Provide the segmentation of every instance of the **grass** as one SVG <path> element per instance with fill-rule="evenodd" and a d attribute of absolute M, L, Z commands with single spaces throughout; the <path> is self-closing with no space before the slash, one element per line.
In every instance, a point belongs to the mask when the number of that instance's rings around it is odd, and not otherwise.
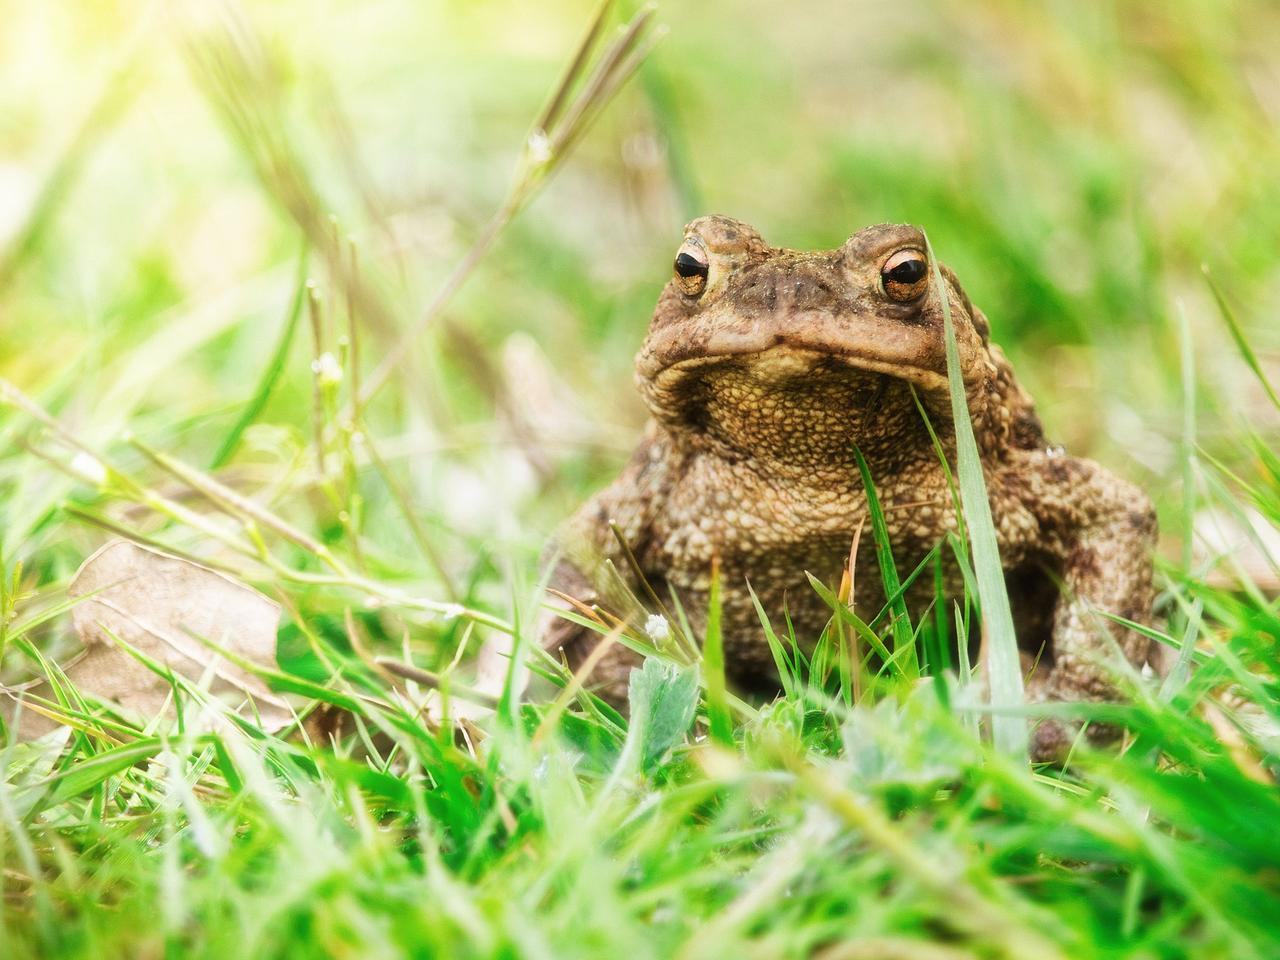
<path fill-rule="evenodd" d="M 996 708 L 1019 707 L 1023 702 L 1022 669 L 997 541 L 981 460 L 969 415 L 968 404 L 949 301 L 934 252 L 925 238 L 932 265 L 931 281 L 941 304 L 944 321 L 949 393 L 957 445 L 956 470 L 963 514 L 971 548 L 974 588 L 981 613 L 981 628 L 987 660 L 986 668 L 992 706 Z M 1026 723 L 1020 719 L 996 712 L 991 718 L 994 744 L 1019 760 L 1027 757 Z"/>
<path fill-rule="evenodd" d="M 207 24 L 139 19 L 122 9 L 51 13 L 63 31 L 15 10 L 0 49 L 0 138 L 32 175 L 27 209 L 0 224 L 0 680 L 53 680 L 40 708 L 68 722 L 50 741 L 4 738 L 0 798 L 0 956 L 796 957 L 852 958 L 1269 957 L 1280 955 L 1280 766 L 1275 535 L 1280 519 L 1273 310 L 1280 259 L 1280 148 L 1265 118 L 1277 100 L 1265 57 L 1280 25 L 1265 5 L 1064 8 L 1008 2 L 962 13 L 944 2 L 886 21 L 840 4 L 801 21 L 765 7 L 745 19 L 721 5 L 616 12 L 598 22 L 577 5 L 371 6 L 362 19 L 283 3 Z M 639 429 L 627 371 L 681 222 L 697 202 L 756 221 L 776 243 L 830 244 L 879 219 L 920 222 L 988 315 L 1055 435 L 1143 483 L 1159 506 L 1163 530 L 1155 636 L 1175 664 L 1165 678 L 1135 678 L 1130 703 L 1046 709 L 1122 723 L 1131 733 L 1117 751 L 1079 751 L 1070 770 L 1030 767 L 1017 756 L 1027 713 L 1011 692 L 994 712 L 977 702 L 965 656 L 949 671 L 948 635 L 1008 607 L 983 588 L 990 530 L 963 454 L 956 474 L 970 529 L 913 570 L 900 565 L 873 506 L 870 526 L 889 604 L 866 621 L 848 608 L 845 588 L 814 581 L 834 615 L 815 648 L 760 611 L 785 691 L 773 702 L 744 702 L 725 689 L 716 627 L 689 639 L 669 598 L 671 641 L 625 626 L 611 637 L 654 654 L 633 677 L 629 724 L 534 652 L 531 666 L 564 693 L 521 707 L 508 687 L 489 720 L 425 723 L 424 704 L 465 711 L 470 664 L 483 640 L 509 635 L 528 650 L 542 600 L 536 557 L 551 526 L 620 466 Z M 299 706 L 299 723 L 275 733 L 212 702 L 201 677 L 172 677 L 175 725 L 148 726 L 86 700 L 60 669 L 75 648 L 66 587 L 79 562 L 113 534 L 224 568 L 283 604 L 277 665 L 255 669 Z M 973 559 L 975 590 L 913 623 L 897 599 L 905 582 L 936 576 L 942 550 Z M 1214 543 L 1212 517 L 1245 546 Z"/>

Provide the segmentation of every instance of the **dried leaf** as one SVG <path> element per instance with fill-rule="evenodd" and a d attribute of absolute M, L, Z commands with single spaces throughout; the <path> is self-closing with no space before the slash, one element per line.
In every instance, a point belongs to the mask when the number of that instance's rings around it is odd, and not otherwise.
<path fill-rule="evenodd" d="M 73 625 L 85 648 L 83 654 L 66 665 L 63 670 L 78 690 L 101 700 L 115 702 L 127 712 L 148 720 L 163 710 L 172 690 L 167 680 L 135 657 L 125 646 L 237 707 L 252 698 L 265 728 L 279 728 L 292 718 L 286 702 L 271 692 L 260 678 L 222 657 L 211 644 L 265 666 L 274 666 L 279 605 L 251 588 L 207 567 L 121 539 L 109 542 L 84 562 L 68 589 L 71 598 L 85 598 L 73 608 Z M 43 734 L 56 725 L 27 706 L 22 711 L 19 736 L 24 739 Z M 29 692 L 48 699 L 51 690 L 45 682 Z"/>

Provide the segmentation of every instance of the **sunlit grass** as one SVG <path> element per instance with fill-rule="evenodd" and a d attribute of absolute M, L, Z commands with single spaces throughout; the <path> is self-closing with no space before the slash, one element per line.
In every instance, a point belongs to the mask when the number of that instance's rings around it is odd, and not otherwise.
<path fill-rule="evenodd" d="M 826 957 L 1259 957 L 1280 956 L 1278 590 L 1280 466 L 1273 409 L 1278 147 L 1261 118 L 1275 99 L 1256 53 L 1275 37 L 1274 16 L 1248 4 L 1216 17 L 1179 2 L 1139 14 L 1010 4 L 886 20 L 858 6 L 859 30 L 823 29 L 819 14 L 672 5 L 617 26 L 576 7 L 375 10 L 377 29 L 284 6 L 202 26 L 168 21 L 127 65 L 93 59 L 79 113 L 42 67 L 42 92 L 21 85 L 21 49 L 2 61 L 52 130 L 43 155 L 0 121 L 38 176 L 0 258 L 0 681 L 52 680 L 22 707 L 65 722 L 51 742 L 4 737 L 0 799 L 0 956 Z M 1052 428 L 1150 487 L 1167 531 L 1154 636 L 1171 655 L 1169 675 L 1134 682 L 1130 704 L 985 709 L 963 643 L 950 670 L 950 635 L 1004 607 L 981 590 L 914 623 L 895 598 L 948 550 L 991 572 L 987 520 L 913 570 L 896 567 L 884 524 L 869 523 L 890 604 L 865 620 L 837 586 L 813 581 L 834 615 L 820 639 L 760 616 L 785 688 L 777 700 L 744 702 L 725 686 L 714 614 L 705 636 L 688 637 L 672 600 L 665 646 L 631 624 L 595 623 L 604 636 L 654 655 L 633 679 L 630 724 L 532 646 L 543 597 L 535 562 L 546 531 L 624 458 L 639 426 L 628 367 L 683 216 L 698 198 L 758 223 L 774 243 L 831 243 L 880 218 L 920 223 L 993 320 Z M 80 560 L 116 534 L 227 570 L 283 603 L 278 666 L 248 665 L 300 706 L 298 722 L 274 733 L 211 702 L 199 677 L 172 678 L 179 727 L 150 727 L 86 699 L 59 671 L 74 648 L 65 586 Z M 1069 772 L 1020 761 L 1019 731 L 1045 713 L 1118 722 L 1130 732 L 1115 751 L 1078 753 Z M 485 639 L 516 636 L 551 695 L 530 706 L 470 688 L 470 666 Z M 1243 532 L 1231 551 L 1199 542 L 1198 509 L 1217 509 Z M 9 33 L 54 63 L 70 61 L 16 13 Z M 648 50 L 655 18 L 673 28 L 637 84 L 621 89 Z M 961 453 L 957 492 L 973 525 L 977 474 Z M 112 13 L 82 13 L 85 32 L 117 35 Z M 436 725 L 427 718 L 497 707 L 497 714 Z M 184 162 L 147 161 L 153 139 Z M 0 91 L 15 117 L 31 108 Z"/>

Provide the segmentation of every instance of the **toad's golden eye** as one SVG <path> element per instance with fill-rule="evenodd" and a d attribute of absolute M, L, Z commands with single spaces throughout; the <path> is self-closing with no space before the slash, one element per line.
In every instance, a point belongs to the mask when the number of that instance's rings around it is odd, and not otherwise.
<path fill-rule="evenodd" d="M 928 266 L 925 256 L 921 251 L 914 249 L 904 249 L 896 252 L 887 259 L 881 270 L 881 279 L 885 292 L 890 298 L 902 302 L 913 300 L 922 294 L 927 286 Z"/>
<path fill-rule="evenodd" d="M 675 282 L 682 292 L 688 296 L 695 297 L 701 294 L 706 287 L 709 270 L 709 262 L 705 251 L 697 243 L 687 242 L 680 248 L 674 262 Z"/>

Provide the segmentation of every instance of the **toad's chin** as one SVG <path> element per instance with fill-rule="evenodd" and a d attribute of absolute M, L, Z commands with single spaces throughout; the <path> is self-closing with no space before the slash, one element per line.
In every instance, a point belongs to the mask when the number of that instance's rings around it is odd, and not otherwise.
<path fill-rule="evenodd" d="M 924 401 L 939 395 L 921 387 L 917 378 L 900 376 L 900 369 L 884 372 L 854 358 L 783 346 L 753 353 L 692 358 L 674 364 L 647 385 L 646 396 L 655 417 L 697 441 L 737 450 L 757 460 L 846 463 L 856 445 L 911 447 L 928 442 L 911 391 Z M 936 374 L 928 382 L 945 392 L 946 379 Z"/>

